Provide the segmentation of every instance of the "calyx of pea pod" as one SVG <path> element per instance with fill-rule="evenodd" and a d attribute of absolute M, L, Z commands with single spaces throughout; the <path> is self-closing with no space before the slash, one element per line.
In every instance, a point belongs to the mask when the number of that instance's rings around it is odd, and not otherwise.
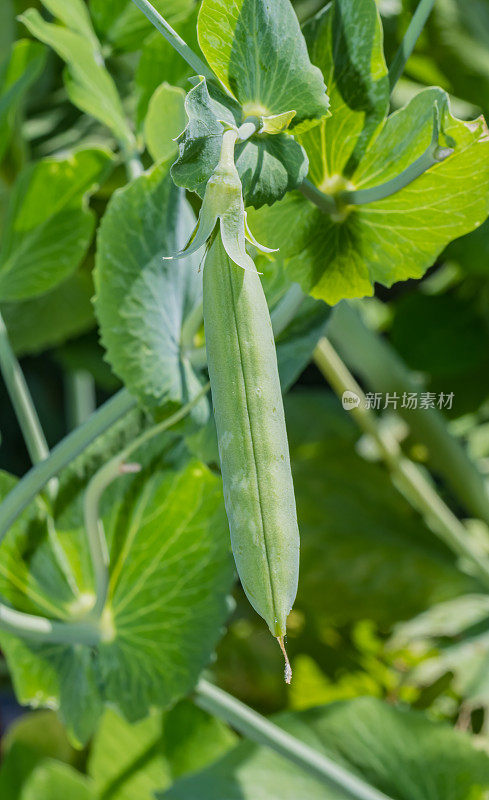
<path fill-rule="evenodd" d="M 194 253 L 207 244 L 219 222 L 222 241 L 226 253 L 233 262 L 245 270 L 256 272 L 256 267 L 252 259 L 246 251 L 245 242 L 247 241 L 262 252 L 269 253 L 277 251 L 259 244 L 252 235 L 247 222 L 247 213 L 245 209 L 241 182 L 234 160 L 234 148 L 239 136 L 238 129 L 228 126 L 223 135 L 220 159 L 207 184 L 197 224 L 185 248 L 179 253 L 165 258 L 182 258 Z"/>

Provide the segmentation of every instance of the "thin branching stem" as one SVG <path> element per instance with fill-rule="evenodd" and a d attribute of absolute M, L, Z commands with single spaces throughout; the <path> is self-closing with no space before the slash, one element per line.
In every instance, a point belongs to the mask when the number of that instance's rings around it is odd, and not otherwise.
<path fill-rule="evenodd" d="M 394 58 L 389 71 L 389 79 L 391 92 L 392 92 L 402 74 L 409 59 L 415 47 L 417 41 L 423 29 L 434 6 L 435 0 L 420 0 L 407 31 Z"/>
<path fill-rule="evenodd" d="M 302 194 L 324 212 L 331 215 L 335 215 L 338 210 L 337 205 L 333 196 L 323 192 L 313 184 L 310 180 L 305 178 L 299 188 Z"/>
<path fill-rule="evenodd" d="M 388 796 L 373 787 L 324 754 L 306 744 L 227 693 L 202 678 L 196 687 L 194 701 L 201 708 L 226 722 L 247 738 L 262 746 L 268 747 L 306 771 L 331 789 L 340 790 L 341 795 L 352 800 L 391 800 Z"/>
<path fill-rule="evenodd" d="M 86 421 L 96 408 L 96 391 L 94 378 L 88 370 L 80 369 L 73 369 L 68 371 L 65 378 L 66 412 L 69 430 L 74 429 Z"/>
<path fill-rule="evenodd" d="M 482 557 L 480 550 L 474 547 L 466 529 L 440 497 L 425 475 L 422 469 L 405 457 L 396 438 L 386 430 L 381 429 L 376 416 L 367 405 L 364 393 L 328 339 L 322 338 L 315 351 L 315 360 L 318 367 L 340 398 L 345 391 L 353 392 L 359 399 L 358 406 L 350 408 L 350 413 L 361 429 L 375 441 L 381 456 L 391 473 L 396 486 L 402 490 L 408 500 L 422 515 L 431 529 L 456 555 L 460 557 L 470 573 L 476 576 L 485 587 L 489 588 L 489 561 Z"/>
<path fill-rule="evenodd" d="M 342 192 L 339 197 L 344 204 L 362 205 L 379 201 L 399 192 L 420 177 L 429 169 L 441 163 L 453 153 L 453 149 L 448 147 L 440 147 L 439 140 L 441 123 L 438 105 L 435 103 L 433 111 L 433 126 L 431 142 L 422 155 L 395 177 L 381 185 L 365 189 Z"/>
<path fill-rule="evenodd" d="M 370 204 L 387 198 L 401 191 L 412 183 L 433 167 L 441 163 L 453 153 L 453 148 L 440 146 L 439 141 L 441 125 L 439 108 L 436 103 L 433 110 L 433 124 L 432 137 L 430 143 L 424 152 L 419 157 L 396 176 L 382 184 L 364 189 L 341 191 L 334 195 L 329 195 L 324 193 L 307 179 L 299 186 L 303 195 L 328 214 L 335 216 L 348 206 Z"/>

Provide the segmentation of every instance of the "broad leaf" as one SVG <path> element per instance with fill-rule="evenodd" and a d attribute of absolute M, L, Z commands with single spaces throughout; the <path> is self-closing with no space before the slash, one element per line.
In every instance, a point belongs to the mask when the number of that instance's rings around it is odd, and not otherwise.
<path fill-rule="evenodd" d="M 336 703 L 303 712 L 281 714 L 275 721 L 287 731 L 344 767 L 390 797 L 405 800 L 483 800 L 489 787 L 489 756 L 477 749 L 467 735 L 455 731 L 445 724 L 431 721 L 419 712 L 404 711 L 372 698 L 361 698 L 356 700 Z M 194 776 L 183 779 L 159 797 L 165 800 L 248 800 L 295 800 L 306 797 L 310 800 L 347 800 L 352 793 L 328 787 L 291 762 L 269 750 L 247 742 L 239 745 L 215 765 Z"/>
<path fill-rule="evenodd" d="M 383 627 L 422 611 L 432 604 L 478 588 L 478 584 L 458 571 L 452 555 L 434 536 L 391 483 L 389 476 L 381 466 L 362 459 L 354 449 L 360 433 L 337 401 L 323 394 L 303 391 L 287 396 L 285 403 L 301 537 L 301 579 L 295 608 L 304 612 L 310 623 L 343 625 L 367 617 Z"/>
<path fill-rule="evenodd" d="M 96 800 L 96 796 L 93 790 L 92 782 L 70 766 L 53 761 L 47 761 L 37 767 L 27 781 L 20 796 L 20 800 L 64 800 L 68 797 L 72 800 Z"/>
<path fill-rule="evenodd" d="M 84 257 L 93 235 L 94 215 L 87 207 L 87 199 L 105 177 L 111 164 L 108 152 L 92 149 L 79 151 L 67 158 L 49 158 L 30 165 L 18 176 L 12 192 L 0 249 L 0 298 L 2 302 L 23 300 L 48 292 L 75 271 Z"/>
<path fill-rule="evenodd" d="M 321 190 L 332 195 L 343 189 L 361 189 L 382 184 L 399 174 L 425 152 L 431 140 L 433 128 L 433 109 L 437 103 L 441 116 L 441 144 L 454 148 L 454 153 L 397 193 L 375 203 L 344 208 L 329 216 L 299 194 L 291 194 L 270 210 L 264 209 L 250 219 L 259 239 L 266 230 L 270 246 L 280 247 L 290 279 L 299 281 L 304 290 L 333 304 L 345 297 L 372 295 L 374 281 L 389 286 L 396 281 L 421 277 L 449 241 L 479 226 L 488 215 L 489 142 L 483 120 L 470 123 L 458 121 L 450 114 L 447 97 L 441 90 L 431 89 L 421 92 L 405 108 L 382 121 L 381 117 L 386 108 L 385 66 L 381 52 L 380 26 L 374 0 L 342 0 L 333 6 L 328 6 L 311 30 L 310 54 L 322 53 L 321 66 L 331 85 L 332 117 L 300 139 L 309 155 L 311 178 Z M 370 79 L 359 81 L 359 66 L 370 62 Z M 357 42 L 363 40 L 357 60 Z M 335 63 L 330 58 L 334 49 Z"/>
<path fill-rule="evenodd" d="M 17 355 L 35 354 L 60 344 L 93 328 L 95 321 L 91 299 L 93 292 L 93 285 L 89 275 L 81 270 L 47 293 L 29 300 L 1 305 L 1 313 L 4 319 L 12 346 Z"/>
<path fill-rule="evenodd" d="M 19 700 L 26 704 L 57 706 L 73 741 L 84 744 L 93 732 L 106 702 L 121 712 L 131 722 L 145 717 L 152 707 L 169 707 L 189 691 L 210 657 L 227 614 L 227 595 L 233 575 L 220 481 L 198 462 L 192 461 L 178 471 L 151 466 L 134 478 L 125 478 L 104 521 L 110 552 L 110 592 L 104 617 L 106 636 L 98 646 L 40 645 L 1 632 L 0 643 L 7 658 Z M 88 607 L 94 592 L 84 530 L 50 532 L 49 541 L 39 522 L 32 528 L 32 520 L 25 516 L 3 543 L 0 551 L 3 576 L 0 587 L 3 598 L 17 607 L 71 620 Z"/>
<path fill-rule="evenodd" d="M 115 48 L 119 50 L 129 51 L 138 50 L 148 36 L 154 29 L 142 12 L 129 0 L 90 0 L 90 9 L 98 32 Z M 194 7 L 195 0 L 154 0 L 152 4 L 160 14 L 172 24 L 188 16 Z M 171 80 L 167 77 L 163 76 L 167 80 Z"/>
<path fill-rule="evenodd" d="M 165 788 L 181 775 L 201 769 L 217 760 L 236 742 L 236 737 L 224 724 L 200 710 L 189 701 L 182 701 L 167 713 L 155 712 L 140 722 L 130 725 L 112 710 L 106 711 L 92 743 L 88 765 L 88 773 L 93 779 L 98 795 L 116 800 L 154 800 L 154 791 Z"/>
<path fill-rule="evenodd" d="M 3 79 L 0 83 L 0 160 L 2 159 L 13 132 L 13 125 L 16 114 L 28 89 L 39 76 L 44 66 L 46 54 L 45 48 L 37 43 L 29 40 L 21 39 L 15 43 Z"/>
<path fill-rule="evenodd" d="M 232 93 L 243 109 L 243 116 L 270 116 L 292 111 L 296 112 L 291 124 L 291 129 L 304 121 L 321 119 L 328 113 L 328 100 L 324 81 L 319 69 L 311 64 L 297 18 L 289 0 L 274 0 L 272 5 L 266 0 L 203 0 L 199 16 L 198 29 L 199 43 L 212 69 L 227 89 Z"/>
<path fill-rule="evenodd" d="M 179 185 L 196 192 L 203 198 L 207 182 L 219 162 L 224 128 L 222 122 L 232 125 L 239 125 L 241 121 L 241 110 L 237 104 L 213 86 L 208 87 L 203 77 L 187 95 L 185 106 L 188 123 L 179 140 L 179 155 L 171 170 L 174 181 Z M 243 186 L 244 204 L 259 207 L 266 203 L 271 204 L 283 197 L 286 192 L 300 185 L 307 173 L 308 163 L 305 151 L 292 137 L 286 134 L 269 135 L 265 134 L 256 134 L 246 141 L 238 144 L 235 149 L 237 167 Z"/>
<path fill-rule="evenodd" d="M 118 192 L 112 198 L 99 230 L 95 277 L 96 292 L 95 307 L 108 360 L 128 389 L 147 405 L 158 407 L 169 401 L 186 402 L 200 391 L 201 383 L 181 345 L 182 326 L 187 318 L 200 305 L 202 296 L 202 276 L 199 272 L 200 254 L 181 260 L 164 260 L 164 256 L 175 254 L 184 247 L 196 222 L 182 191 L 175 187 L 168 173 L 168 164 L 162 164 Z M 200 407 L 201 414 L 205 413 L 205 401 Z"/>
<path fill-rule="evenodd" d="M 163 83 L 154 93 L 150 101 L 144 124 L 144 136 L 147 148 L 154 161 L 167 160 L 176 155 L 178 148 L 176 140 L 186 125 L 187 119 L 185 111 L 185 93 L 182 89 Z"/>
<path fill-rule="evenodd" d="M 126 150 L 130 151 L 135 149 L 134 137 L 127 121 L 115 83 L 105 67 L 99 50 L 94 47 L 93 41 L 79 31 L 79 25 L 74 29 L 46 22 L 36 9 L 29 9 L 19 18 L 33 35 L 52 48 L 69 65 L 65 80 L 70 100 L 83 111 L 94 117 L 108 127 Z M 64 15 L 66 19 L 73 23 L 72 16 Z"/>
<path fill-rule="evenodd" d="M 91 41 L 95 51 L 100 50 L 100 45 L 94 31 L 86 3 L 82 0 L 42 0 L 42 4 L 53 16 L 58 18 L 65 26 L 87 38 Z"/>

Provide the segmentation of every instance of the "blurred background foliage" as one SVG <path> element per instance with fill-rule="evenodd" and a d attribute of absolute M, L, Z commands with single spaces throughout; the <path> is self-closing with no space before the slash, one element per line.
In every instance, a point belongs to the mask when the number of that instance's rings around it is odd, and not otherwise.
<path fill-rule="evenodd" d="M 489 609 L 478 582 L 460 570 L 454 555 L 438 540 L 393 484 L 386 469 L 368 455 L 369 448 L 314 364 L 307 366 L 285 400 L 303 545 L 300 592 L 290 623 L 288 646 L 296 677 L 289 689 L 276 677 L 281 673 L 280 652 L 237 588 L 235 610 L 212 667 L 220 685 L 262 712 L 307 709 L 317 704 L 369 695 L 427 710 L 433 718 L 446 719 L 484 738 L 489 722 Z M 389 290 L 379 287 L 375 298 L 357 304 L 366 325 L 389 345 L 414 375 L 422 374 L 424 391 L 455 393 L 453 407 L 445 412 L 452 433 L 465 445 L 485 476 L 489 474 L 489 226 L 487 222 L 479 230 L 451 244 L 423 280 L 397 284 Z M 1 305 L 11 339 L 21 362 L 50 445 L 57 443 L 78 420 L 73 401 L 74 386 L 85 387 L 85 406 L 99 404 L 121 385 L 103 358 L 90 299 L 94 244 L 77 272 L 50 293 L 22 303 Z M 393 108 L 400 107 L 424 86 L 438 84 L 451 95 L 454 112 L 466 120 L 489 112 L 489 0 L 439 0 L 393 95 Z M 108 130 L 70 104 L 63 81 L 63 62 L 51 51 L 44 51 L 40 66 L 21 102 L 0 116 L 0 232 L 4 223 L 5 202 L 17 174 L 27 162 L 82 145 L 115 145 Z M 186 88 L 189 69 L 128 1 L 120 14 L 121 0 L 89 0 L 90 12 L 108 64 L 139 137 L 151 96 L 162 82 Z M 28 469 L 29 460 L 3 384 L 0 388 L 1 467 L 19 476 Z M 387 63 L 391 61 L 417 4 L 414 0 L 377 0 L 384 24 Z M 28 0 L 0 0 L 0 53 L 5 53 L 16 36 L 29 37 L 13 16 L 36 4 Z M 194 48 L 197 4 L 191 0 L 166 0 L 167 17 Z M 0 660 L 0 725 L 4 731 L 17 712 L 4 663 Z M 100 219 L 113 190 L 127 182 L 122 167 L 117 167 L 89 203 Z M 428 463 L 422 438 L 406 436 L 400 420 L 390 420 L 407 453 L 422 466 Z M 60 732 L 53 731 L 49 746 L 64 763 L 79 765 L 88 754 L 74 754 Z M 463 518 L 471 514 L 433 471 L 432 476 L 450 507 Z M 294 5 L 302 22 L 324 5 L 316 0 L 297 0 Z M 37 761 L 44 745 L 32 741 L 21 757 Z M 474 520 L 470 529 L 485 542 L 484 523 Z M 0 69 L 0 84 L 10 81 L 8 59 Z M 39 724 L 57 727 L 48 711 Z M 16 746 L 6 737 L 3 751 L 13 753 Z M 12 738 L 23 738 L 18 727 Z"/>

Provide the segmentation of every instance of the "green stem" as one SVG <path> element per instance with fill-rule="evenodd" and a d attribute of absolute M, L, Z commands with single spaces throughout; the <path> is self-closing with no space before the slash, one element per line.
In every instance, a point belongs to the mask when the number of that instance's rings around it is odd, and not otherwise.
<path fill-rule="evenodd" d="M 328 336 L 345 361 L 362 379 L 373 392 L 402 393 L 417 392 L 423 388 L 387 341 L 365 324 L 359 312 L 350 303 L 342 302 L 333 310 L 328 329 Z M 397 410 L 408 425 L 413 437 L 428 449 L 430 467 L 443 477 L 456 496 L 472 515 L 483 520 L 489 525 L 489 496 L 484 479 L 460 442 L 450 432 L 443 416 L 436 408 L 420 409 L 401 408 Z"/>
<path fill-rule="evenodd" d="M 39 642 L 63 644 L 85 644 L 93 647 L 101 641 L 101 631 L 95 624 L 81 621 L 71 623 L 51 620 L 46 618 L 17 611 L 5 605 L 0 603 L 0 629 L 17 636 Z"/>
<path fill-rule="evenodd" d="M 307 177 L 302 183 L 299 188 L 302 194 L 319 208 L 326 213 L 333 215 L 337 214 L 338 208 L 333 196 L 326 194 L 317 188 Z"/>
<path fill-rule="evenodd" d="M 325 755 L 314 749 L 219 688 L 201 678 L 195 690 L 195 702 L 202 709 L 226 722 L 246 737 L 258 744 L 268 747 L 298 766 L 330 788 L 339 789 L 342 796 L 356 800 L 390 800 L 387 795 L 379 791 Z"/>
<path fill-rule="evenodd" d="M 436 535 L 457 555 L 470 564 L 470 573 L 478 577 L 485 587 L 489 589 L 489 561 L 482 557 L 480 551 L 473 547 L 465 528 L 446 505 L 426 478 L 422 469 L 405 457 L 397 440 L 388 432 L 380 429 L 377 418 L 370 409 L 366 407 L 366 399 L 362 390 L 328 340 L 323 337 L 315 350 L 315 362 L 339 397 L 346 391 L 354 392 L 361 401 L 356 408 L 351 408 L 350 412 L 361 429 L 373 438 L 378 447 L 382 457 L 391 472 L 395 485 L 402 490 L 409 502 L 420 512 Z"/>
<path fill-rule="evenodd" d="M 360 205 L 372 203 L 382 200 L 399 192 L 412 183 L 432 167 L 441 163 L 454 152 L 452 148 L 439 146 L 440 124 L 440 112 L 436 103 L 433 112 L 434 117 L 431 142 L 423 154 L 398 175 L 382 184 L 365 189 L 339 192 L 333 196 L 324 193 L 307 179 L 300 186 L 301 193 L 323 211 L 334 217 L 337 216 L 341 217 L 342 212 L 348 205 Z"/>
<path fill-rule="evenodd" d="M 97 617 L 102 614 L 106 602 L 109 583 L 109 557 L 103 525 L 100 512 L 100 501 L 105 490 L 114 480 L 129 472 L 136 472 L 140 469 L 139 465 L 126 463 L 130 456 L 146 442 L 169 429 L 185 418 L 207 393 L 211 387 L 208 382 L 197 395 L 177 412 L 146 431 L 129 444 L 119 453 L 99 469 L 89 482 L 84 497 L 84 519 L 94 573 L 96 592 L 96 601 L 93 612 Z"/>
<path fill-rule="evenodd" d="M 49 455 L 49 451 L 45 437 L 24 376 L 10 344 L 6 327 L 3 318 L 0 313 L 0 367 L 8 393 L 15 411 L 31 460 L 35 464 L 45 460 Z"/>
<path fill-rule="evenodd" d="M 96 439 L 136 405 L 135 399 L 125 390 L 121 390 L 92 415 L 85 423 L 67 436 L 52 450 L 48 458 L 35 466 L 21 479 L 0 505 L 0 542 L 12 524 L 52 477 L 56 475 Z"/>
<path fill-rule="evenodd" d="M 451 148 L 439 146 L 440 123 L 440 116 L 437 104 L 435 104 L 432 138 L 430 144 L 423 154 L 398 175 L 381 185 L 361 190 L 347 191 L 340 193 L 339 197 L 341 202 L 345 204 L 361 205 L 376 202 L 397 193 L 413 182 L 429 169 L 442 162 L 455 152 Z"/>
<path fill-rule="evenodd" d="M 65 378 L 66 408 L 69 429 L 73 430 L 83 423 L 96 410 L 95 383 L 93 377 L 87 370 L 68 370 Z"/>
<path fill-rule="evenodd" d="M 189 65 L 196 73 L 203 76 L 207 79 L 213 80 L 214 76 L 212 72 L 209 68 L 168 23 L 163 17 L 152 5 L 148 0 L 133 0 L 136 6 L 144 13 L 147 18 Z"/>
<path fill-rule="evenodd" d="M 391 93 L 402 74 L 405 68 L 407 62 L 413 51 L 417 41 L 422 31 L 433 8 L 435 0 L 420 0 L 407 31 L 394 58 L 389 71 L 389 78 Z"/>

